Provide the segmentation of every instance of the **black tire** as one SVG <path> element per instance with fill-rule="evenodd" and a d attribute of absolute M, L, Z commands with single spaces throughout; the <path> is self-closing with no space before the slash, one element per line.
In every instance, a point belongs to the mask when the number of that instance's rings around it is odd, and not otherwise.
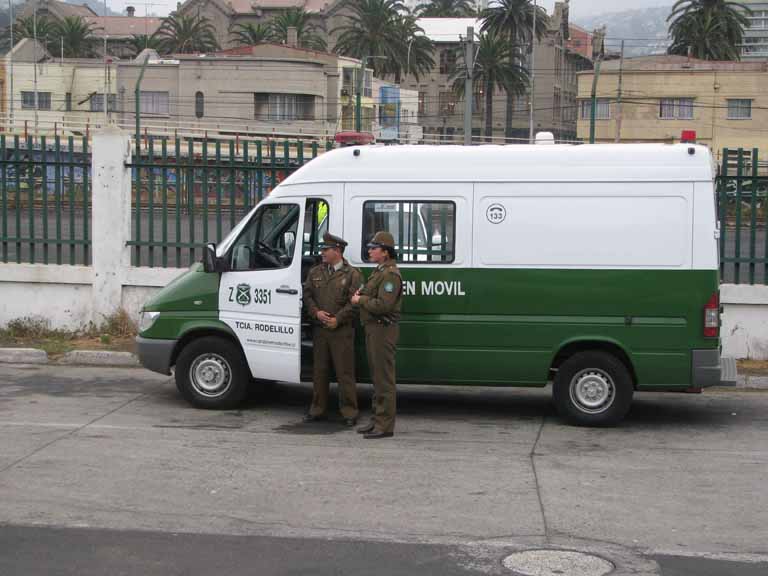
<path fill-rule="evenodd" d="M 251 376 L 245 359 L 239 347 L 231 341 L 221 337 L 209 336 L 194 340 L 187 344 L 177 358 L 175 373 L 176 385 L 186 400 L 196 407 L 207 409 L 233 409 L 241 405 L 248 391 Z"/>
<path fill-rule="evenodd" d="M 591 426 L 595 427 L 616 425 L 625 417 L 631 406 L 634 390 L 631 374 L 625 364 L 619 358 L 607 352 L 595 350 L 576 353 L 565 361 L 559 368 L 553 384 L 553 397 L 558 413 L 570 423 L 580 426 Z"/>

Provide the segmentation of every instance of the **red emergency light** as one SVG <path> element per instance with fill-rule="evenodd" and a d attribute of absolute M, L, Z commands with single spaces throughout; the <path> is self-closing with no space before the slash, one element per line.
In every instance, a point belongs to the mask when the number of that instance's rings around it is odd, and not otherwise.
<path fill-rule="evenodd" d="M 695 143 L 697 138 L 697 134 L 695 130 L 683 130 L 681 136 L 681 143 Z"/>
<path fill-rule="evenodd" d="M 336 134 L 334 139 L 336 143 L 343 147 L 347 146 L 366 145 L 373 143 L 375 139 L 373 134 L 369 133 L 349 131 L 351 132 L 341 132 Z"/>

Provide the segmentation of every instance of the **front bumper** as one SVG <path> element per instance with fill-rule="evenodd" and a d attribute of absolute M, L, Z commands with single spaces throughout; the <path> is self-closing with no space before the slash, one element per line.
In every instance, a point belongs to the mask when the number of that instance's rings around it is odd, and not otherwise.
<path fill-rule="evenodd" d="M 719 349 L 710 349 L 706 350 L 692 350 L 692 388 L 702 388 L 716 386 L 735 386 L 737 382 L 737 373 L 736 362 L 734 358 L 726 357 L 721 357 Z"/>
<path fill-rule="evenodd" d="M 164 374 L 169 375 L 172 355 L 177 342 L 176 340 L 152 339 L 137 336 L 135 340 L 137 345 L 137 351 L 140 363 L 147 369 Z"/>

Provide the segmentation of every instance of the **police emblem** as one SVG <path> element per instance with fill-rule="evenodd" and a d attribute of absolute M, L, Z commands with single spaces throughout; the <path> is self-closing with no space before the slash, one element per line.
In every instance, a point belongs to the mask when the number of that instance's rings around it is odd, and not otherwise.
<path fill-rule="evenodd" d="M 239 284 L 237 287 L 236 299 L 237 303 L 243 306 L 248 306 L 251 302 L 250 285 L 246 284 Z"/>
<path fill-rule="evenodd" d="M 394 290 L 394 284 L 390 282 L 389 282 L 384 285 L 384 291 L 388 293 L 392 293 Z"/>

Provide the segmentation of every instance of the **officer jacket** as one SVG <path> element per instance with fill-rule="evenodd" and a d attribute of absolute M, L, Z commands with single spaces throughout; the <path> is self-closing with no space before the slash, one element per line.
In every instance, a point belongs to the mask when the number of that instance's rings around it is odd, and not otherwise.
<path fill-rule="evenodd" d="M 362 275 L 358 269 L 351 266 L 347 261 L 343 259 L 343 265 L 338 271 L 334 270 L 326 264 L 321 263 L 313 267 L 309 272 L 303 288 L 303 297 L 307 312 L 314 324 L 322 325 L 316 318 L 317 311 L 322 310 L 335 316 L 339 327 L 343 325 L 353 325 L 358 315 L 358 307 L 351 304 L 350 299 L 362 283 Z"/>
<path fill-rule="evenodd" d="M 359 303 L 361 320 L 363 324 L 371 322 L 381 322 L 386 324 L 397 323 L 400 318 L 402 295 L 402 277 L 395 261 L 391 260 L 377 267 L 371 275 L 361 292 Z"/>

